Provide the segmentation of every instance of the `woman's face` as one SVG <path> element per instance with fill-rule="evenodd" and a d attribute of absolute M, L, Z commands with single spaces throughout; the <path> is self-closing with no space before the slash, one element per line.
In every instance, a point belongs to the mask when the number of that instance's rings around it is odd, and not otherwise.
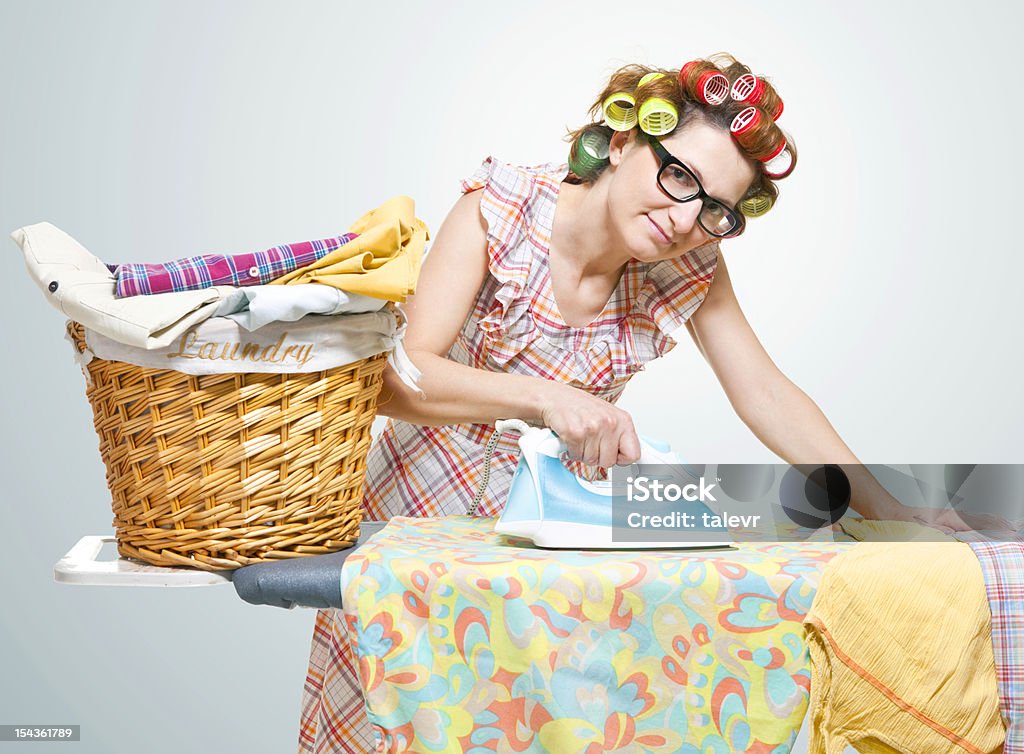
<path fill-rule="evenodd" d="M 611 141 L 608 197 L 612 226 L 616 229 L 632 258 L 646 262 L 650 262 L 677 257 L 714 239 L 696 221 L 702 205 L 700 200 L 678 203 L 664 193 L 657 184 L 657 175 L 661 162 L 645 138 L 634 131 L 616 133 Z M 742 153 L 727 131 L 697 120 L 661 141 L 662 145 L 695 173 L 707 194 L 734 208 L 755 178 L 755 167 Z"/>

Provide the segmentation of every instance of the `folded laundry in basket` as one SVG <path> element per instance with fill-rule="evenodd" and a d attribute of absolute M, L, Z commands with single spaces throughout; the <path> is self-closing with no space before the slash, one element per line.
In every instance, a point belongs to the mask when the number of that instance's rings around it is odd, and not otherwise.
<path fill-rule="evenodd" d="M 250 331 L 263 327 L 272 322 L 292 322 L 311 314 L 333 315 L 338 314 L 355 314 L 378 311 L 390 304 L 386 300 L 349 293 L 325 285 L 315 284 L 300 284 L 285 286 L 263 285 L 245 288 L 224 288 L 222 299 L 214 315 L 228 317 Z"/>
<path fill-rule="evenodd" d="M 429 235 L 426 225 L 414 216 L 414 201 L 408 197 L 400 196 L 389 200 L 378 208 L 363 215 L 349 230 L 359 237 L 309 265 L 274 280 L 273 284 L 288 284 L 318 282 L 351 292 L 403 303 L 408 296 L 414 293 L 425 245 Z"/>
<path fill-rule="evenodd" d="M 290 278 L 291 285 L 272 288 L 266 285 L 243 288 L 228 286 L 119 298 L 116 294 L 116 277 L 112 270 L 67 233 L 46 222 L 20 228 L 10 235 L 22 250 L 28 271 L 51 305 L 72 319 L 123 344 L 147 349 L 167 347 L 187 330 L 213 316 L 231 315 L 251 331 L 275 320 L 292 321 L 311 313 L 328 314 L 374 311 L 414 290 L 427 227 L 412 216 L 413 200 L 401 196 L 360 220 L 366 228 L 373 224 L 368 240 L 372 248 L 359 250 L 357 262 L 367 255 L 375 260 L 367 266 L 365 295 L 335 282 L 360 276 L 329 274 L 325 286 L 302 285 L 303 279 Z M 389 247 L 394 267 L 385 265 Z M 302 292 L 288 293 L 287 288 L 299 287 Z"/>
<path fill-rule="evenodd" d="M 156 264 L 128 263 L 115 266 L 116 296 L 124 297 L 209 288 L 217 285 L 250 286 L 267 283 L 292 271 L 307 266 L 357 237 L 350 233 L 339 236 L 298 243 L 280 245 L 263 251 L 228 255 L 201 255 Z"/>
<path fill-rule="evenodd" d="M 156 348 L 168 345 L 191 327 L 214 315 L 223 294 L 220 288 L 117 299 L 115 295 L 115 279 L 113 274 L 102 262 L 66 233 L 49 223 L 43 222 L 15 230 L 11 236 L 22 250 L 29 273 L 43 292 L 50 304 L 72 319 L 123 343 L 143 348 Z"/>
<path fill-rule="evenodd" d="M 320 371 L 351 363 L 379 353 L 394 351 L 404 331 L 392 310 L 382 311 L 331 317 L 310 315 L 294 322 L 273 322 L 251 333 L 231 318 L 214 317 L 189 329 L 167 347 L 156 349 L 140 349 L 125 345 L 98 332 L 86 329 L 87 360 L 93 355 L 101 359 L 118 361 L 159 369 L 171 369 L 193 375 L 244 372 L 301 373 Z"/>

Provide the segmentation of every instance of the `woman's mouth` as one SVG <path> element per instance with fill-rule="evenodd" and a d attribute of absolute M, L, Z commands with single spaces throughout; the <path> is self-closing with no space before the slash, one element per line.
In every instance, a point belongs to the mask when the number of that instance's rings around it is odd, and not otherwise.
<path fill-rule="evenodd" d="M 650 223 L 654 232 L 654 235 L 658 242 L 665 245 L 671 245 L 672 241 L 671 239 L 663 230 L 649 215 L 645 215 Z"/>

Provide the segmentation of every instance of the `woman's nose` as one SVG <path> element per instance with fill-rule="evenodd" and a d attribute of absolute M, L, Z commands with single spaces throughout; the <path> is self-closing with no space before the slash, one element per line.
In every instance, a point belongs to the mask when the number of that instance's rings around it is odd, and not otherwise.
<path fill-rule="evenodd" d="M 702 208 L 702 203 L 698 198 L 689 202 L 677 203 L 669 209 L 669 217 L 672 224 L 672 231 L 677 236 L 684 236 L 690 233 L 698 224 L 698 217 Z"/>

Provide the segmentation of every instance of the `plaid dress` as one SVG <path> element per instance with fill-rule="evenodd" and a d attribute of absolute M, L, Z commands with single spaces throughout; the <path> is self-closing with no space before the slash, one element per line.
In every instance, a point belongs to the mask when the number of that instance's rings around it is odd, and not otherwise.
<path fill-rule="evenodd" d="M 550 164 L 525 169 L 488 158 L 473 176 L 462 182 L 463 192 L 482 190 L 481 210 L 488 227 L 489 274 L 447 357 L 453 361 L 489 371 L 523 374 L 567 383 L 614 403 L 634 373 L 675 346 L 680 329 L 704 300 L 718 261 L 718 242 L 708 243 L 675 259 L 651 263 L 630 261 L 604 310 L 588 326 L 572 328 L 561 319 L 551 287 L 548 253 L 558 191 L 569 170 L 566 165 Z M 489 425 L 469 424 L 422 427 L 391 419 L 369 453 L 363 515 L 369 519 L 386 520 L 393 516 L 438 516 L 466 514 L 483 476 L 484 447 L 494 431 Z M 365 716 L 358 677 L 340 611 L 320 610 L 317 617 L 303 697 L 299 752 L 374 752 L 374 735 Z M 491 477 L 478 511 L 485 516 L 500 514 L 516 463 L 518 450 L 513 434 L 500 439 L 491 462 Z M 580 473 L 593 477 L 596 470 L 579 468 Z"/>

